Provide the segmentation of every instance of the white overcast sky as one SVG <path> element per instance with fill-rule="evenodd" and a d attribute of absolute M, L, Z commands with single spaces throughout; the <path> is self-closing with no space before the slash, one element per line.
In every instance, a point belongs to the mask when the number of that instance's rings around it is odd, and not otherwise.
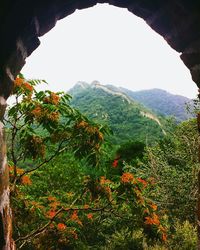
<path fill-rule="evenodd" d="M 137 90 L 155 88 L 159 88 L 164 89 L 172 93 L 186 96 L 192 98 L 196 97 L 197 89 L 196 85 L 191 79 L 189 71 L 179 57 L 179 53 L 175 52 L 165 41 L 161 36 L 156 33 L 141 19 L 124 9 L 111 6 L 104 4 L 99 4 L 94 7 L 77 11 L 71 15 L 59 21 L 53 29 L 44 36 L 40 38 L 41 44 L 37 50 L 27 59 L 27 62 L 22 71 L 26 78 L 36 78 L 44 79 L 50 84 L 46 87 L 54 91 L 67 91 L 78 81 L 85 81 L 89 83 L 96 80 L 103 84 L 111 84 L 128 88 L 132 90 Z"/>

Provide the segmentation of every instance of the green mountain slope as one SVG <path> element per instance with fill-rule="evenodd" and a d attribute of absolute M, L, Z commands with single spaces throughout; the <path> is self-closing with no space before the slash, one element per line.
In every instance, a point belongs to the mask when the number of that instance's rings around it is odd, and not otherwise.
<path fill-rule="evenodd" d="M 96 121 L 106 124 L 113 130 L 112 143 L 119 144 L 126 141 L 131 140 L 147 141 L 149 144 L 152 143 L 159 138 L 164 136 L 165 132 L 162 124 L 164 120 L 160 118 L 139 103 L 132 100 L 126 95 L 121 92 L 116 88 L 112 88 L 102 85 L 97 82 L 93 82 L 91 85 L 83 82 L 78 82 L 68 93 L 73 96 L 71 104 L 77 108 L 82 112 L 92 118 Z"/>
<path fill-rule="evenodd" d="M 191 104 L 192 100 L 186 97 L 178 95 L 174 95 L 164 90 L 158 89 L 154 89 L 138 91 L 132 91 L 124 88 L 120 88 L 120 90 L 124 93 L 125 93 L 131 98 L 141 103 L 145 106 L 149 108 L 158 114 L 166 116 L 174 116 L 178 123 L 179 122 L 180 122 L 188 119 L 192 117 L 192 115 L 187 113 L 186 108 L 186 104 Z"/>

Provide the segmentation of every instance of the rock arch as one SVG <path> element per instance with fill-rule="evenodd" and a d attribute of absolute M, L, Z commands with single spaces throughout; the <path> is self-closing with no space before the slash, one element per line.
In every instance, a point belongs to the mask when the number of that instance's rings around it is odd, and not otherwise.
<path fill-rule="evenodd" d="M 187 1 L 189 0 L 170 0 L 166 1 L 156 0 L 70 0 L 31 0 L 27 1 L 23 0 L 2 0 L 0 4 L 0 32 L 1 36 L 0 45 L 0 118 L 2 119 L 5 110 L 7 97 L 11 94 L 14 77 L 18 74 L 25 63 L 26 58 L 39 46 L 40 42 L 38 37 L 42 36 L 55 26 L 57 21 L 71 14 L 76 10 L 91 7 L 98 3 L 107 3 L 119 7 L 126 8 L 134 14 L 144 19 L 151 28 L 161 35 L 172 48 L 181 53 L 181 58 L 190 71 L 194 81 L 200 88 L 200 4 L 199 0 Z M 0 143 L 1 147 L 0 152 L 0 249 L 14 249 L 14 245 L 11 240 L 11 221 L 9 203 L 8 170 L 6 165 L 5 146 L 2 123 L 0 125 Z"/>

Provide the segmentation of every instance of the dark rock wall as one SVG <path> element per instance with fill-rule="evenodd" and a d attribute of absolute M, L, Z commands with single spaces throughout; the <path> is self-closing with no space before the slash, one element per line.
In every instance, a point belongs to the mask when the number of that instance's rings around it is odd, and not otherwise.
<path fill-rule="evenodd" d="M 77 9 L 81 9 L 93 6 L 98 3 L 108 3 L 119 7 L 126 8 L 134 14 L 144 19 L 148 25 L 163 37 L 170 46 L 181 54 L 181 58 L 190 71 L 194 81 L 200 87 L 200 0 L 194 0 L 191 1 L 185 0 L 106 0 L 28 0 L 0 0 L 0 34 L 1 38 L 0 43 L 0 115 L 4 115 L 5 103 L 6 98 L 10 95 L 14 78 L 18 74 L 25 63 L 26 58 L 39 46 L 40 42 L 38 37 L 42 36 L 55 26 L 57 20 L 61 19 L 71 14 Z M 9 205 L 8 170 L 6 163 L 6 156 L 2 122 L 0 125 L 0 218 L 0 249 L 13 249 L 11 238 L 11 215 Z"/>

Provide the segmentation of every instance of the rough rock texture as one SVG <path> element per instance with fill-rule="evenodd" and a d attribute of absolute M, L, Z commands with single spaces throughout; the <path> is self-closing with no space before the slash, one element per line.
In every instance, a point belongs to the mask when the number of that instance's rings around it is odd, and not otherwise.
<path fill-rule="evenodd" d="M 43 35 L 55 26 L 57 20 L 61 19 L 73 13 L 76 9 L 80 9 L 90 7 L 98 3 L 108 3 L 119 7 L 126 8 L 131 12 L 138 16 L 143 18 L 156 32 L 163 36 L 166 41 L 172 48 L 181 53 L 181 58 L 185 64 L 190 70 L 193 79 L 200 88 L 200 0 L 194 0 L 190 1 L 186 0 L 167 0 L 165 1 L 159 0 L 97 0 L 31 0 L 27 1 L 23 0 L 1 0 L 0 5 L 0 34 L 1 38 L 0 47 L 0 95 L 6 98 L 10 95 L 12 88 L 13 80 L 25 63 L 25 59 L 39 46 L 40 42 L 38 38 Z M 0 161 L 0 199 L 1 203 L 0 208 L 0 248 L 11 249 L 10 243 L 6 243 L 7 238 L 9 238 L 10 232 L 9 204 L 8 197 L 9 193 L 8 186 L 8 172 L 5 161 L 5 150 L 2 125 L 0 125 L 0 142 L 1 146 Z M 0 110 L 1 116 L 4 112 L 4 104 L 0 103 Z"/>

